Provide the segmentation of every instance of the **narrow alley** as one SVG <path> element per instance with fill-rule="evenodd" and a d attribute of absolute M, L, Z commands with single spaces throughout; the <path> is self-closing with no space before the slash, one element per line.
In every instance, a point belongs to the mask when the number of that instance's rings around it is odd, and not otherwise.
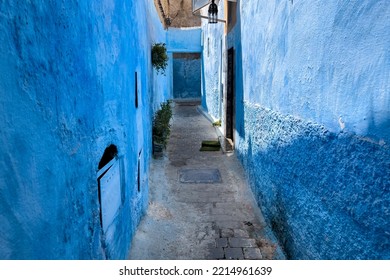
<path fill-rule="evenodd" d="M 150 0 L 19 1 L 3 0 L 0 7 L 0 260 L 215 260 L 219 259 L 354 260 L 390 260 L 390 0 L 307 1 L 251 0 Z M 217 139 L 224 148 L 219 150 Z"/>
<path fill-rule="evenodd" d="M 166 154 L 162 159 L 152 160 L 149 187 L 149 208 L 138 229 L 132 242 L 132 247 L 129 258 L 134 259 L 284 259 L 283 254 L 267 226 L 247 184 L 241 164 L 233 153 L 224 153 L 220 151 L 200 151 L 201 141 L 217 139 L 217 135 L 214 127 L 199 111 L 198 104 L 189 102 L 173 103 L 173 116 L 172 131 L 168 144 Z M 187 171 L 188 177 L 182 176 Z"/>

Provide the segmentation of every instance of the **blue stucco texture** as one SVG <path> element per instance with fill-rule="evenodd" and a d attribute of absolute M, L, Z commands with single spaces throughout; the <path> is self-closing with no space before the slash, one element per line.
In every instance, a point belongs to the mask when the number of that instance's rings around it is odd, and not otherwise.
<path fill-rule="evenodd" d="M 201 98 L 201 58 L 195 58 L 191 57 L 185 58 L 173 58 L 173 98 Z"/>
<path fill-rule="evenodd" d="M 244 130 L 246 134 L 245 141 L 238 143 L 240 147 L 238 154 L 246 169 L 255 195 L 268 222 L 281 241 L 290 258 L 299 259 L 365 259 L 390 258 L 389 212 L 390 191 L 390 151 L 388 147 L 384 147 L 357 136 L 344 133 L 334 134 L 322 126 L 256 106 L 245 104 Z"/>
<path fill-rule="evenodd" d="M 150 156 L 150 121 L 154 89 L 159 84 L 167 85 L 166 78 L 155 76 L 150 63 L 150 49 L 153 41 L 165 40 L 165 34 L 159 21 L 153 4 L 148 1 L 2 1 L 0 5 L 0 74 L 0 145 L 0 259 L 121 259 L 126 258 L 135 229 L 147 205 L 148 181 L 148 164 Z M 106 233 L 114 236 L 108 244 L 102 231 L 99 218 L 100 207 L 98 196 L 97 171 L 99 162 L 106 147 L 115 144 L 122 162 L 123 201 L 115 219 Z M 134 71 L 138 71 L 139 107 L 135 108 Z M 141 191 L 137 192 L 137 162 L 141 152 Z M 145 14 L 150 20 L 145 22 Z"/>
<path fill-rule="evenodd" d="M 389 50 L 390 40 L 389 18 L 390 8 L 387 0 L 349 1 L 267 1 L 263 3 L 253 0 L 240 3 L 240 21 L 237 28 L 241 29 L 242 59 L 245 63 L 248 59 L 258 62 L 243 65 L 244 99 L 285 114 L 295 115 L 324 125 L 332 131 L 337 132 L 341 127 L 347 131 L 390 142 L 390 96 L 389 92 L 390 60 Z M 253 33 L 254 25 L 258 31 Z"/>
<path fill-rule="evenodd" d="M 390 44 L 390 7 L 385 0 L 355 1 L 265 1 L 249 0 L 237 2 L 237 24 L 222 42 L 223 52 L 218 50 L 223 33 L 221 27 L 202 25 L 204 41 L 203 47 L 202 104 L 210 114 L 216 114 L 221 102 L 217 97 L 226 93 L 226 51 L 233 47 L 235 51 L 235 149 L 245 168 L 253 191 L 266 219 L 285 249 L 287 257 L 294 259 L 390 259 L 390 156 L 389 152 L 390 134 L 390 58 L 388 48 Z M 218 89 L 218 77 L 221 72 L 216 66 L 222 64 L 224 68 L 222 77 L 223 89 Z M 224 127 L 224 113 L 222 113 L 222 130 Z M 224 2 L 220 1 L 219 8 L 223 9 Z"/>

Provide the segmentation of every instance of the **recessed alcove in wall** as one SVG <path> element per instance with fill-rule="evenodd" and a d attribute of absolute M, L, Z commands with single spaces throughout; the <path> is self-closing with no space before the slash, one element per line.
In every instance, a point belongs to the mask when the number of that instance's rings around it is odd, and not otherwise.
<path fill-rule="evenodd" d="M 104 153 L 99 163 L 99 169 L 97 175 L 99 197 L 100 209 L 100 219 L 102 228 L 105 233 L 107 232 L 108 228 L 113 222 L 121 206 L 122 202 L 122 194 L 121 161 L 118 155 L 118 151 L 116 145 L 111 145 L 106 148 Z"/>
<path fill-rule="evenodd" d="M 201 53 L 173 53 L 173 95 L 175 99 L 186 99 L 184 98 L 194 99 L 201 98 Z"/>

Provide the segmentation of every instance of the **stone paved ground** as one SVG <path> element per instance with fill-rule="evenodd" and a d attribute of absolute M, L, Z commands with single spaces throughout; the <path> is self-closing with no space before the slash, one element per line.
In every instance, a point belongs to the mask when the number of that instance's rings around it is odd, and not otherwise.
<path fill-rule="evenodd" d="M 207 119 L 197 111 L 197 105 L 182 103 L 174 103 L 172 130 L 168 146 L 163 158 L 152 160 L 149 185 L 149 207 L 147 213 L 141 222 L 132 243 L 129 259 L 155 259 L 159 260 L 168 259 L 193 259 L 197 260 L 212 259 L 283 259 L 284 255 L 264 221 L 246 182 L 243 169 L 233 153 L 225 154 L 221 152 L 199 152 L 202 140 L 208 140 L 217 139 L 215 129 Z M 178 175 L 189 169 L 218 169 L 223 182 L 209 183 L 189 183 L 185 180 L 180 180 Z"/>

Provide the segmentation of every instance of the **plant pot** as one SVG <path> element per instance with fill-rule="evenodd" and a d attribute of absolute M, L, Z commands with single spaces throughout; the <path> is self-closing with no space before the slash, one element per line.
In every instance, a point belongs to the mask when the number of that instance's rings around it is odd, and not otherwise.
<path fill-rule="evenodd" d="M 156 142 L 153 142 L 153 154 L 155 158 L 161 158 L 163 156 L 164 144 Z"/>

